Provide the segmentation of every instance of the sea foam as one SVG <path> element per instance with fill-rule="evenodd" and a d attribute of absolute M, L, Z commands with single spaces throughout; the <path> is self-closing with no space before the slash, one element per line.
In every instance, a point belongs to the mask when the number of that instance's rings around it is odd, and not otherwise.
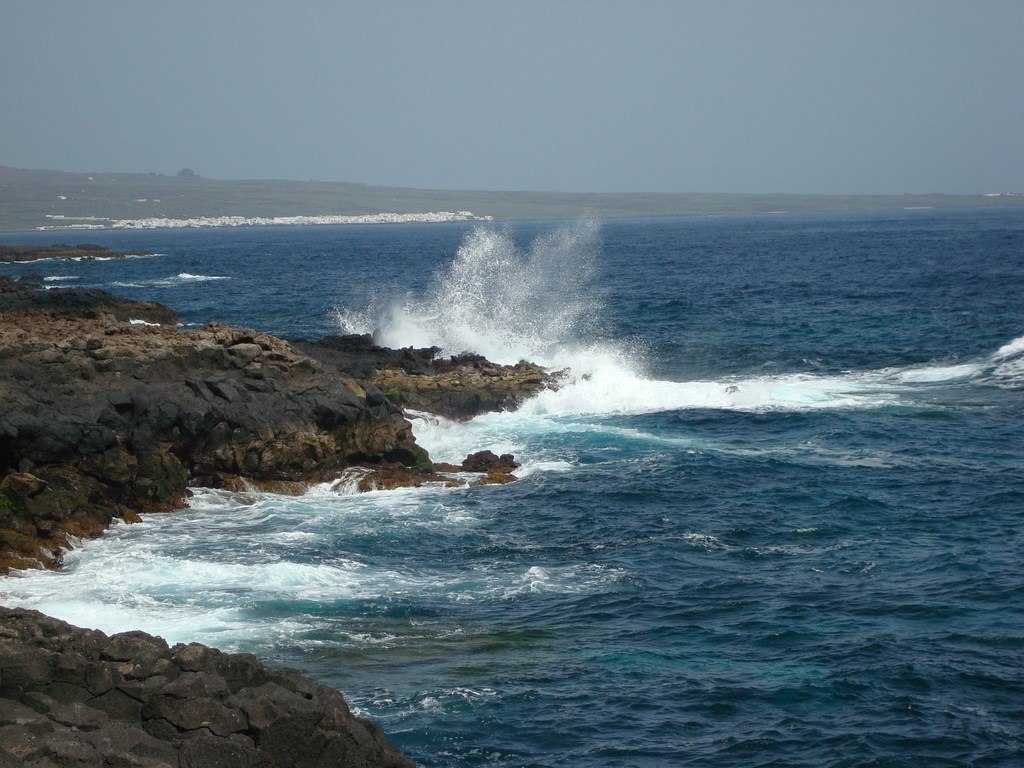
<path fill-rule="evenodd" d="M 1024 335 L 1014 339 L 997 350 L 990 359 L 991 369 L 985 378 L 985 382 L 997 386 L 1010 389 L 1016 389 L 1024 386 Z"/>

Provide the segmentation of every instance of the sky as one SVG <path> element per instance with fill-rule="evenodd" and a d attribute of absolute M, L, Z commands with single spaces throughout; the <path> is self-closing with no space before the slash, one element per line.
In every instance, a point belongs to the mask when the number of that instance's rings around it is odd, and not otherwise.
<path fill-rule="evenodd" d="M 0 165 L 73 171 L 175 173 L 186 166 L 206 178 L 322 180 L 436 189 L 590 192 L 983 193 L 1024 191 L 1024 2 L 1018 0 L 397 0 L 348 1 L 184 0 L 0 0 Z"/>

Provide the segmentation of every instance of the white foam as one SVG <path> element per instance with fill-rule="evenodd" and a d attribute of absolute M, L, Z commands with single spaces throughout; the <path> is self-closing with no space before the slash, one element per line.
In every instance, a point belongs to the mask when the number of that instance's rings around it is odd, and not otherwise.
<path fill-rule="evenodd" d="M 504 599 L 513 599 L 524 595 L 540 593 L 571 594 L 587 593 L 604 590 L 625 577 L 626 573 L 623 569 L 591 564 L 575 564 L 562 566 L 531 566 L 513 577 L 506 583 L 496 582 L 482 596 Z"/>
<path fill-rule="evenodd" d="M 931 390 L 937 385 L 959 386 L 978 382 L 1017 387 L 1024 381 L 1024 337 L 1002 347 L 986 361 L 849 372 L 827 376 L 801 373 L 688 381 L 671 381 L 648 378 L 626 357 L 607 350 L 583 357 L 562 356 L 571 366 L 556 389 L 545 390 L 525 402 L 517 413 L 524 431 L 564 429 L 564 425 L 537 422 L 545 417 L 595 417 L 693 409 L 713 409 L 749 412 L 877 408 L 931 402 Z M 452 446 L 466 447 L 468 438 L 479 437 L 479 429 L 459 432 L 441 422 L 423 423 L 424 438 L 445 454 L 453 453 Z"/>
<path fill-rule="evenodd" d="M 469 211 L 436 211 L 421 213 L 404 213 L 384 212 L 373 214 L 351 215 L 304 215 L 257 217 L 235 216 L 203 216 L 187 218 L 149 217 L 137 219 L 114 219 L 105 217 L 83 216 L 75 217 L 51 214 L 45 216 L 58 223 L 35 228 L 42 231 L 84 229 L 146 229 L 283 226 L 304 226 L 350 224 L 424 223 L 467 221 L 490 221 L 493 217 L 489 215 L 478 216 Z M 72 221 L 87 221 L 100 223 L 65 223 Z M 155 198 L 151 202 L 161 202 Z"/>
<path fill-rule="evenodd" d="M 530 462 L 519 468 L 514 472 L 518 478 L 524 479 L 538 473 L 560 473 L 572 471 L 576 467 L 565 460 L 561 461 L 548 461 Z"/>
<path fill-rule="evenodd" d="M 999 348 L 992 356 L 992 360 L 1000 360 L 1015 355 L 1024 354 L 1024 336 L 1016 338 Z"/>
<path fill-rule="evenodd" d="M 357 467 L 353 467 L 344 471 L 339 478 L 328 482 L 315 484 L 306 491 L 306 496 L 321 496 L 329 494 L 333 495 L 352 496 L 359 493 L 359 481 L 370 471 Z"/>
<path fill-rule="evenodd" d="M 482 415 L 468 422 L 462 423 L 429 414 L 410 414 L 416 441 L 429 452 L 432 460 L 458 464 L 471 453 L 488 449 L 498 455 L 509 453 L 516 454 L 524 449 L 523 434 L 527 432 L 535 433 L 542 430 L 526 428 L 520 415 L 494 413 Z"/>
<path fill-rule="evenodd" d="M 707 551 L 723 550 L 728 549 L 728 546 L 715 536 L 708 534 L 693 532 L 682 534 L 682 539 L 695 548 L 701 549 Z"/>
<path fill-rule="evenodd" d="M 183 272 L 178 274 L 175 278 L 170 278 L 173 279 L 183 281 L 204 281 L 225 280 L 230 278 L 226 276 L 217 276 L 187 273 Z"/>
<path fill-rule="evenodd" d="M 427 291 L 380 310 L 372 307 L 365 312 L 339 311 L 339 321 L 348 332 L 375 330 L 377 342 L 395 348 L 437 346 L 447 355 L 471 350 L 502 364 L 526 359 L 554 370 L 568 372 L 557 390 L 546 390 L 525 403 L 518 412 L 521 417 L 599 416 L 685 409 L 722 409 L 744 411 L 832 409 L 882 407 L 901 401 L 907 386 L 969 378 L 978 373 L 975 365 L 921 367 L 899 371 L 873 371 L 825 376 L 794 374 L 680 382 L 649 378 L 630 345 L 594 342 L 603 308 L 592 283 L 602 243 L 597 223 L 586 219 L 539 236 L 525 251 L 516 246 L 510 231 L 481 226 L 465 237 L 452 264 L 440 271 Z M 535 427 L 552 428 L 552 424 L 504 425 L 505 431 L 492 431 L 485 420 L 463 429 L 420 418 L 415 427 L 418 438 L 438 460 L 459 461 L 469 451 L 486 447 L 478 441 L 489 434 L 498 445 L 490 450 L 514 453 L 521 438 Z"/>
<path fill-rule="evenodd" d="M 1024 386 L 1024 336 L 1016 338 L 999 348 L 990 358 L 991 368 L 982 382 L 1004 388 L 1016 389 Z"/>
<path fill-rule="evenodd" d="M 588 329 L 598 321 L 600 302 L 596 302 L 590 284 L 600 247 L 600 230 L 594 221 L 581 221 L 538 237 L 525 252 L 517 247 L 510 231 L 480 226 L 467 235 L 450 266 L 437 274 L 428 291 L 358 313 L 349 311 L 338 314 L 345 330 L 354 333 L 376 328 L 377 343 L 394 348 L 438 346 L 447 355 L 474 351 L 497 363 L 513 364 L 525 358 L 542 365 L 558 365 L 561 357 L 579 338 L 586 338 Z"/>
<path fill-rule="evenodd" d="M 368 541 L 393 536 L 414 542 L 419 528 L 467 529 L 481 523 L 457 498 L 476 490 L 434 487 L 342 496 L 325 487 L 299 497 L 193 488 L 190 509 L 170 515 L 153 515 L 134 525 L 115 525 L 104 536 L 69 552 L 62 572 L 26 571 L 0 581 L 0 602 L 34 608 L 71 622 L 112 632 L 139 629 L 163 636 L 170 642 L 198 640 L 227 648 L 274 642 L 277 637 L 296 644 L 321 621 L 303 613 L 302 605 L 318 606 L 350 601 L 385 600 L 413 595 L 448 601 L 503 600 L 540 592 L 567 593 L 607 589 L 622 577 L 618 570 L 582 563 L 547 566 L 512 561 L 481 569 L 455 562 L 438 564 L 330 551 L 317 544 L 336 536 Z M 286 611 L 260 611 L 259 606 L 293 603 Z M 311 545 L 320 553 L 315 560 L 308 559 Z"/>
<path fill-rule="evenodd" d="M 544 391 L 524 404 L 523 411 L 535 414 L 569 414 L 580 415 L 629 414 L 686 409 L 719 409 L 743 411 L 790 410 L 796 411 L 821 409 L 876 407 L 890 404 L 897 399 L 892 393 L 868 386 L 866 381 L 853 377 L 820 377 L 802 374 L 709 381 L 678 382 L 648 379 L 626 370 L 603 369 L 575 380 L 555 391 Z"/>
<path fill-rule="evenodd" d="M 908 369 L 900 372 L 896 375 L 900 381 L 916 383 L 936 383 L 948 381 L 954 381 L 972 377 L 977 375 L 981 369 L 981 365 L 973 364 L 964 364 L 955 366 L 938 366 Z"/>
<path fill-rule="evenodd" d="M 1001 387 L 1018 388 L 1024 385 L 1024 357 L 1002 363 L 995 367 L 986 382 L 991 383 Z"/>

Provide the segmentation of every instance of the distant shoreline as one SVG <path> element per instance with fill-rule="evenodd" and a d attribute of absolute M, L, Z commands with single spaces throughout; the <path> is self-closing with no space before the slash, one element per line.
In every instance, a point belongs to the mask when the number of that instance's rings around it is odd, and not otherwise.
<path fill-rule="evenodd" d="M 61 215 L 46 215 L 50 221 L 80 221 L 85 223 L 77 223 L 44 225 L 37 227 L 37 231 L 140 229 L 166 229 L 189 228 L 288 226 L 411 223 L 434 223 L 468 221 L 492 221 L 492 216 L 478 216 L 468 211 L 434 211 L 436 212 L 406 214 L 390 212 L 364 215 L 310 215 L 259 217 L 233 216 L 206 216 L 183 218 L 150 217 L 139 219 L 115 219 L 103 217 L 73 217 Z"/>
<path fill-rule="evenodd" d="M 301 225 L 328 223 L 388 223 L 428 221 L 507 221 L 682 217 L 701 216 L 743 216 L 785 212 L 789 214 L 917 209 L 984 208 L 1024 208 L 1024 195 L 1015 192 L 980 194 L 879 194 L 875 195 L 712 193 L 580 193 L 421 189 L 372 186 L 357 183 L 265 180 L 223 180 L 150 174 L 100 173 L 85 174 L 0 167 L 0 233 L 62 229 L 152 229 L 165 227 Z"/>

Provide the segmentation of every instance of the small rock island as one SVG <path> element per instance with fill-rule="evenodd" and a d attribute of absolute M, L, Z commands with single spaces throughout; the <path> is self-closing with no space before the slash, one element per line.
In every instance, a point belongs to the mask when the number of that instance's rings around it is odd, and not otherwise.
<path fill-rule="evenodd" d="M 146 252 L 140 251 L 122 252 L 112 250 L 103 246 L 88 244 L 68 245 L 62 244 L 37 245 L 0 243 L 0 263 L 27 262 L 48 259 L 81 260 L 110 259 L 124 258 L 130 256 L 151 255 Z"/>

